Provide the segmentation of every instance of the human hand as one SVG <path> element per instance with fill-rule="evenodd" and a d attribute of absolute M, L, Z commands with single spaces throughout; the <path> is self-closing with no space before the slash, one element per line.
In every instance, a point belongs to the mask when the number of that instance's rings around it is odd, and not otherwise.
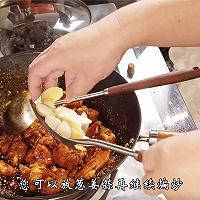
<path fill-rule="evenodd" d="M 99 22 L 83 29 L 66 35 L 57 39 L 51 46 L 39 55 L 31 64 L 29 70 L 28 82 L 29 90 L 32 100 L 36 100 L 41 94 L 41 86 L 44 82 L 45 89 L 57 85 L 58 78 L 64 74 L 65 74 L 66 94 L 66 100 L 69 102 L 75 98 L 76 96 L 83 95 L 90 91 L 96 83 L 105 78 L 112 72 L 119 62 L 125 52 L 126 48 L 121 40 L 119 32 L 115 37 L 112 33 L 118 30 L 118 26 L 112 21 L 113 17 L 111 16 L 109 22 L 108 18 L 106 22 L 110 26 L 107 30 L 105 23 Z"/>
<path fill-rule="evenodd" d="M 146 174 L 143 179 L 143 183 L 151 178 L 155 184 L 155 190 L 151 189 L 150 190 L 144 189 L 144 193 L 151 195 L 157 195 L 163 193 L 168 200 L 174 199 L 177 200 L 191 200 L 200 199 L 199 181 L 200 179 L 200 155 L 199 157 L 200 147 L 199 143 L 200 139 L 200 131 L 194 131 L 192 132 L 184 133 L 180 135 L 174 136 L 163 140 L 151 146 L 148 150 L 144 152 L 143 156 L 143 160 L 144 168 Z M 164 176 L 169 184 L 169 190 L 157 188 L 157 184 L 160 178 L 163 180 Z M 171 188 L 172 184 L 174 177 L 177 182 L 178 178 L 183 182 L 180 186 L 177 191 L 174 191 L 175 188 Z"/>

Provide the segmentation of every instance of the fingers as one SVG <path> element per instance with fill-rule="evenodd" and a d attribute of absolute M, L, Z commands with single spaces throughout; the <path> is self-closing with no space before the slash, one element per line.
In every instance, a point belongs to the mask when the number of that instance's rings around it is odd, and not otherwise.
<path fill-rule="evenodd" d="M 157 152 L 156 154 L 157 149 L 156 147 L 158 146 L 154 145 L 152 146 L 148 149 L 149 150 L 144 151 L 143 156 L 143 164 L 145 172 L 150 172 L 154 171 L 155 167 L 155 163 L 157 159 L 156 156 L 157 158 Z"/>
<path fill-rule="evenodd" d="M 41 92 L 41 86 L 44 81 L 46 86 L 47 87 L 55 85 L 56 81 L 56 76 L 58 75 L 62 76 L 61 75 L 65 72 L 61 70 L 58 70 L 58 72 L 54 72 L 58 69 L 55 67 L 59 64 L 54 62 L 56 60 L 49 52 L 48 54 L 44 54 L 38 57 L 31 63 L 29 67 L 28 86 L 29 90 L 32 100 L 35 100 L 40 96 Z M 45 76 L 45 80 L 44 79 Z"/>
<path fill-rule="evenodd" d="M 73 79 L 71 79 L 71 84 L 68 85 L 66 89 L 67 93 L 66 96 L 66 100 L 67 102 L 71 102 L 75 97 L 87 94 L 98 81 L 93 77 L 88 77 L 88 75 L 79 74 L 79 76 L 76 76 L 76 77 L 73 82 Z M 69 78 L 68 76 L 68 80 L 69 82 Z M 87 74 L 91 75 L 88 73 L 87 73 Z M 79 77 L 82 76 L 84 77 Z"/>
<path fill-rule="evenodd" d="M 142 181 L 143 187 L 142 187 L 145 193 L 149 195 L 154 196 L 158 195 L 163 192 L 161 192 L 161 191 L 157 189 L 157 180 L 156 182 L 154 178 L 151 177 L 154 177 L 154 173 L 148 172 L 150 173 L 148 173 L 143 177 Z"/>
<path fill-rule="evenodd" d="M 38 99 L 42 91 L 41 85 L 43 82 L 43 78 L 39 76 L 38 76 L 35 74 L 31 73 L 31 74 L 28 78 L 28 86 L 31 98 L 33 101 Z M 37 84 L 33 85 L 35 81 L 35 83 Z"/>
<path fill-rule="evenodd" d="M 68 87 L 73 81 L 74 81 L 77 75 L 77 73 L 73 72 L 72 72 L 68 70 L 68 71 L 65 72 L 65 80 L 66 92 Z"/>
<path fill-rule="evenodd" d="M 64 74 L 64 70 L 56 70 L 52 72 L 46 77 L 45 76 L 44 83 L 44 88 L 47 89 L 51 87 L 57 86 L 58 81 L 58 77 L 62 76 Z"/>
<path fill-rule="evenodd" d="M 146 173 L 142 180 L 144 192 L 149 195 L 157 195 L 161 193 L 165 195 L 168 200 L 173 199 L 180 199 L 178 200 L 187 199 L 199 199 L 200 193 L 198 189 L 192 184 L 192 178 L 196 177 L 197 180 L 200 177 L 199 172 L 200 160 L 198 159 L 200 150 L 199 143 L 200 136 L 199 131 L 193 132 L 183 133 L 180 135 L 174 136 L 163 140 L 151 146 L 148 150 L 144 152 L 143 157 L 143 164 L 145 172 Z M 194 198 L 189 198 L 192 196 Z"/>
<path fill-rule="evenodd" d="M 73 94 L 70 94 L 69 90 L 70 86 L 74 81 L 76 78 L 77 74 L 69 71 L 68 71 L 66 72 L 65 73 L 65 79 L 66 95 L 66 102 L 70 103 L 76 96 L 76 92 L 75 94 L 74 90 L 72 90 Z"/>
<path fill-rule="evenodd" d="M 161 191 L 157 190 L 157 187 L 155 179 L 157 179 L 156 176 L 155 171 L 158 166 L 157 167 L 158 163 L 159 156 L 158 152 L 159 148 L 159 144 L 158 143 L 154 145 L 153 145 L 147 150 L 144 152 L 143 157 L 143 161 L 142 159 L 144 169 L 146 174 L 144 176 L 142 181 L 144 190 L 146 194 L 155 196 L 161 193 Z"/>
<path fill-rule="evenodd" d="M 168 187 L 170 187 L 170 183 L 172 180 L 173 173 L 175 174 L 176 169 L 171 168 L 170 164 L 174 163 L 174 159 L 171 154 L 173 153 L 173 149 L 171 153 L 171 150 L 174 145 L 174 140 L 176 136 L 173 136 L 173 138 L 168 138 L 161 141 L 151 146 L 148 150 L 144 152 L 143 159 L 143 164 L 145 172 L 146 173 L 142 180 L 143 184 L 144 192 L 149 195 L 153 195 L 154 196 L 159 194 L 162 193 L 166 194 L 168 192 L 173 193 L 173 191 Z M 161 181 L 161 183 L 158 182 Z"/>

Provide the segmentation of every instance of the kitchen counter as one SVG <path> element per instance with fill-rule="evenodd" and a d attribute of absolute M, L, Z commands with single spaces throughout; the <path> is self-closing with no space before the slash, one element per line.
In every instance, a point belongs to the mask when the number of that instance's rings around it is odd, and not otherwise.
<path fill-rule="evenodd" d="M 199 79 L 195 79 L 186 82 L 178 83 L 177 85 L 190 112 L 192 117 L 193 118 L 198 129 L 200 129 L 200 103 L 199 105 L 200 94 L 199 89 L 200 91 L 200 81 Z M 191 69 L 191 68 L 196 66 L 200 66 L 200 47 L 174 47 L 170 48 L 169 54 L 170 60 L 174 63 L 173 68 L 176 70 Z"/>

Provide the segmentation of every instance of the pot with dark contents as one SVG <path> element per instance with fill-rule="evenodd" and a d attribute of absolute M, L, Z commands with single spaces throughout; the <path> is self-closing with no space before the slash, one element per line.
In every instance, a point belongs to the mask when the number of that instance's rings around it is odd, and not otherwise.
<path fill-rule="evenodd" d="M 137 139 L 139 134 L 141 118 L 139 104 L 136 96 L 134 92 L 132 92 L 127 94 L 105 97 L 84 101 L 83 105 L 99 112 L 99 121 L 101 121 L 103 126 L 111 130 L 115 134 L 116 138 L 115 137 L 116 144 L 133 148 Z M 0 111 L 2 116 L 5 104 L 18 92 L 27 89 L 27 83 L 28 67 L 31 62 L 39 53 L 24 53 L 22 54 L 17 54 L 6 57 L 0 59 L 0 81 L 3 86 L 0 92 L 0 102 L 1 100 Z M 20 189 L 20 183 L 23 178 L 21 173 L 19 173 L 19 166 L 18 164 L 13 168 L 17 171 L 11 176 L 7 176 L 1 175 L 0 196 L 6 198 L 27 199 L 31 197 L 34 199 L 45 199 L 62 198 L 66 197 L 74 199 L 76 197 L 80 197 L 89 190 L 88 187 L 91 183 L 91 180 L 85 181 L 85 189 L 82 191 L 74 190 L 62 191 L 57 194 L 49 195 L 42 195 L 39 190 L 31 193 L 28 191 Z M 108 161 L 103 168 L 99 169 L 95 174 L 98 184 L 105 177 L 116 169 L 126 158 L 126 156 L 113 152 L 112 152 Z M 91 92 L 96 92 L 111 86 L 121 84 L 126 82 L 115 70 L 108 78 L 98 83 Z M 8 150 L 1 154 L 1 160 L 7 160 L 10 144 L 24 137 L 24 133 L 20 133 L 17 139 L 12 136 L 6 136 L 7 145 Z M 28 137 L 28 133 L 26 131 L 27 137 L 23 142 L 28 143 L 27 149 L 30 149 L 34 143 L 32 138 Z M 30 164 L 26 162 L 28 152 L 22 159 L 21 163 L 24 167 L 28 167 Z M 65 88 L 64 78 L 62 76 L 59 80 L 59 87 Z M 1 137 L 5 137 L 5 134 L 1 126 Z M 48 149 L 52 150 L 54 146 L 49 144 Z M 37 130 L 34 132 L 39 134 Z M 55 167 L 59 167 L 57 163 Z M 6 143 L 4 147 L 6 150 Z M 91 148 L 90 151 L 94 151 Z"/>

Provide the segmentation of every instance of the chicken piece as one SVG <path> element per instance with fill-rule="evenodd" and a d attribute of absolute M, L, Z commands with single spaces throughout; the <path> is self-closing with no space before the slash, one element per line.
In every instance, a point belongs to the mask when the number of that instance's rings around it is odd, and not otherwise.
<path fill-rule="evenodd" d="M 66 103 L 66 107 L 72 109 L 72 110 L 80 108 L 82 105 L 83 101 L 73 101 L 75 102 L 71 102 L 67 104 Z"/>
<path fill-rule="evenodd" d="M 84 157 L 84 163 L 86 163 L 92 159 L 95 152 L 101 150 L 101 147 L 95 146 L 88 146 L 87 148 L 86 146 L 87 151 L 87 155 Z"/>
<path fill-rule="evenodd" d="M 38 190 L 37 189 L 32 181 L 29 180 L 29 178 L 31 171 L 28 167 L 24 166 L 21 164 L 19 164 L 19 171 L 21 175 L 22 173 L 22 178 L 25 179 L 26 178 L 29 184 L 28 183 L 29 189 L 30 192 L 34 192 Z"/>
<path fill-rule="evenodd" d="M 9 141 L 10 143 L 14 141 L 21 141 L 22 139 L 22 135 L 21 134 L 13 135 L 6 135 L 4 132 L 0 137 L 0 141 L 3 141 L 1 140 L 5 141 Z"/>
<path fill-rule="evenodd" d="M 97 121 L 99 117 L 99 112 L 96 110 L 89 108 L 85 106 L 82 106 L 74 111 L 78 112 L 76 113 L 80 115 L 84 112 L 85 112 L 88 118 L 92 120 L 93 123 Z"/>
<path fill-rule="evenodd" d="M 62 183 L 63 183 L 68 180 L 70 182 L 69 186 L 74 189 L 75 181 L 73 178 L 69 178 L 68 175 L 69 174 L 67 170 L 61 168 L 57 168 L 54 166 L 53 165 L 50 169 L 50 176 L 46 178 L 44 182 L 42 184 L 41 194 L 45 195 L 49 195 L 56 194 L 64 190 L 64 189 L 68 189 L 62 187 Z"/>
<path fill-rule="evenodd" d="M 29 192 L 36 192 L 38 189 L 38 185 L 34 183 L 36 179 L 44 180 L 49 176 L 49 172 L 48 168 L 44 165 L 38 165 L 38 163 L 35 163 L 33 164 L 28 167 L 24 166 L 20 164 L 19 166 L 19 170 L 22 175 L 22 177 L 27 179 L 29 183 Z"/>
<path fill-rule="evenodd" d="M 113 151 L 109 150 L 99 150 L 101 151 L 96 151 L 93 156 L 93 158 L 84 165 L 81 168 L 76 174 L 75 177 L 75 181 L 78 177 L 80 180 L 81 176 L 84 180 L 89 180 L 96 177 L 96 175 L 95 173 L 104 166 L 106 165 L 109 160 L 111 152 Z"/>
<path fill-rule="evenodd" d="M 0 160 L 0 175 L 5 176 L 12 176 L 17 172 L 15 168 L 13 168 L 13 167 L 2 160 Z"/>
<path fill-rule="evenodd" d="M 47 136 L 44 136 L 41 138 L 40 139 L 38 142 L 38 144 L 41 144 L 47 146 L 51 149 L 52 149 L 57 146 L 57 142 L 56 141 L 53 137 L 54 136 L 49 136 L 51 135 Z"/>
<path fill-rule="evenodd" d="M 95 139 L 97 139 L 99 131 L 99 127 L 103 125 L 102 124 L 101 121 L 98 121 L 94 123 L 86 130 L 85 135 L 88 137 Z"/>
<path fill-rule="evenodd" d="M 75 167 L 71 170 L 67 170 L 71 173 L 69 173 L 69 177 L 74 178 L 75 175 L 79 169 L 79 166 L 73 166 Z"/>
<path fill-rule="evenodd" d="M 43 136 L 40 132 L 38 135 L 34 135 L 29 138 L 28 137 L 28 142 L 32 148 L 36 148 L 34 147 L 38 144 L 41 144 L 47 146 L 51 149 L 53 149 L 56 145 L 57 147 L 57 143 L 56 139 L 52 138 L 54 137 L 52 136 L 48 133 L 47 133 Z"/>
<path fill-rule="evenodd" d="M 75 167 L 79 165 L 83 164 L 83 158 L 86 154 L 86 152 L 70 148 L 67 146 L 63 144 L 59 144 L 58 146 L 53 149 L 53 155 L 54 161 L 62 167 L 63 167 L 67 168 L 71 170 Z"/>
<path fill-rule="evenodd" d="M 7 135 L 3 134 L 0 136 L 0 141 L 3 140 L 7 140 Z"/>
<path fill-rule="evenodd" d="M 25 161 L 27 163 L 34 163 L 36 159 L 34 155 L 34 148 L 33 148 L 29 150 L 26 156 Z"/>
<path fill-rule="evenodd" d="M 31 171 L 28 167 L 24 166 L 21 164 L 19 164 L 19 170 L 23 177 L 24 178 L 30 177 L 29 176 Z"/>
<path fill-rule="evenodd" d="M 37 118 L 28 128 L 24 131 L 23 138 L 24 139 L 28 138 L 34 135 L 37 137 L 39 137 L 43 136 L 47 134 L 49 134 L 47 130 L 44 127 L 39 121 Z"/>
<path fill-rule="evenodd" d="M 0 150 L 1 154 L 3 154 L 7 152 L 9 148 L 10 144 L 10 142 L 6 140 L 1 140 L 0 143 Z"/>
<path fill-rule="evenodd" d="M 25 158 L 26 153 L 27 155 L 28 148 L 28 144 L 26 142 L 20 141 L 13 141 L 8 151 L 8 153 L 5 159 L 9 163 L 14 167 L 21 163 L 22 159 Z"/>
<path fill-rule="evenodd" d="M 57 142 L 47 130 L 43 127 L 38 120 L 39 119 L 36 119 L 31 126 L 24 131 L 24 139 L 28 139 L 27 140 L 31 147 L 35 148 L 38 145 L 36 144 L 41 144 L 47 146 L 51 149 L 53 149 L 56 145 L 57 147 Z"/>
<path fill-rule="evenodd" d="M 48 165 L 52 165 L 53 163 L 53 159 L 52 152 L 45 146 L 40 144 L 36 144 L 38 145 L 34 148 L 29 150 L 29 151 L 25 159 L 26 162 L 32 164 L 36 162 L 41 164 Z"/>
<path fill-rule="evenodd" d="M 3 134 L 0 136 L 0 153 L 2 154 L 7 153 L 7 152 L 12 141 L 8 140 L 8 139 L 7 135 Z"/>
<path fill-rule="evenodd" d="M 100 121 L 98 121 L 94 123 L 86 130 L 86 136 L 90 137 L 90 138 L 102 140 L 107 141 L 105 142 L 115 143 L 115 138 L 116 138 L 113 132 L 109 129 L 103 126 L 102 127 L 102 122 Z"/>
<path fill-rule="evenodd" d="M 83 103 L 83 101 L 73 101 L 75 102 L 66 103 L 62 105 L 73 110 L 81 107 Z M 64 100 L 66 97 L 66 93 L 67 92 L 63 91 L 63 95 L 60 100 Z"/>
<path fill-rule="evenodd" d="M 101 140 L 111 143 L 115 144 L 115 140 L 116 136 L 114 134 L 110 129 L 103 126 L 101 126 L 99 132 L 98 139 Z"/>
<path fill-rule="evenodd" d="M 49 171 L 49 170 L 46 165 L 43 165 L 36 162 L 37 163 L 34 163 L 30 165 L 29 164 L 29 168 L 31 171 L 29 178 L 29 179 L 32 183 L 33 180 L 40 179 L 44 179 L 48 177 L 50 172 Z"/>
<path fill-rule="evenodd" d="M 26 139 L 34 135 L 38 136 L 39 133 L 38 128 L 40 125 L 39 121 L 37 118 L 23 133 L 23 138 Z"/>
<path fill-rule="evenodd" d="M 29 144 L 32 148 L 35 148 L 39 140 L 43 137 L 41 133 L 36 134 L 38 135 L 33 135 L 27 139 L 27 140 Z"/>
<path fill-rule="evenodd" d="M 40 144 L 36 144 L 38 145 L 34 148 L 29 150 L 29 151 L 25 159 L 26 162 L 31 164 L 36 162 L 41 163 L 48 166 L 49 165 L 50 165 L 54 164 L 53 159 L 52 152 L 45 146 Z"/>
<path fill-rule="evenodd" d="M 5 136 L 6 140 L 11 141 L 9 142 L 16 141 L 20 141 L 24 138 L 22 138 L 22 134 L 20 133 L 16 135 L 7 135 Z"/>

